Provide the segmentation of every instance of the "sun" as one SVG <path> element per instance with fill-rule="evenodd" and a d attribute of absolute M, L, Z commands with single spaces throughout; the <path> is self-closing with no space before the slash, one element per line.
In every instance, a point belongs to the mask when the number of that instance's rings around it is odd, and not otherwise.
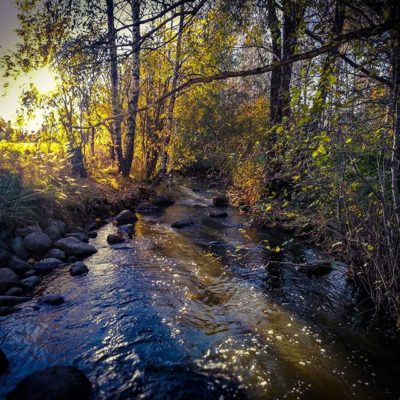
<path fill-rule="evenodd" d="M 44 94 L 48 94 L 56 89 L 57 83 L 54 74 L 46 67 L 45 67 L 32 73 L 31 74 L 31 81 L 36 87 L 40 93 Z"/>

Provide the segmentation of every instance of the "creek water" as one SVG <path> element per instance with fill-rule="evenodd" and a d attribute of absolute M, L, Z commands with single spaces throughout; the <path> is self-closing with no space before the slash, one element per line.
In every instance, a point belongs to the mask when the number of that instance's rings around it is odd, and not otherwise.
<path fill-rule="evenodd" d="M 110 223 L 100 229 L 97 238 L 90 241 L 99 249 L 97 253 L 85 261 L 91 271 L 86 276 L 70 277 L 67 267 L 46 277 L 36 294 L 59 293 L 65 297 L 65 303 L 56 307 L 36 305 L 36 298 L 22 306 L 19 312 L 0 319 L 0 346 L 10 359 L 10 373 L 0 378 L 0 399 L 22 378 L 35 370 L 54 365 L 73 365 L 83 370 L 94 385 L 94 399 L 308 399 L 400 399 L 400 382 L 399 347 L 367 332 L 360 325 L 360 312 L 352 284 L 346 279 L 345 266 L 338 264 L 331 273 L 321 276 L 308 276 L 297 271 L 290 263 L 318 258 L 319 254 L 312 246 L 297 241 L 279 231 L 262 230 L 251 227 L 246 218 L 230 207 L 226 208 L 228 218 L 215 219 L 209 217 L 214 191 L 193 180 L 174 183 L 171 189 L 177 202 L 157 215 L 140 216 L 133 238 L 122 244 L 109 246 L 105 237 L 116 229 Z M 284 251 L 278 254 L 281 264 L 268 264 L 272 255 L 265 248 L 266 241 L 273 247 L 286 242 Z M 180 230 L 171 228 L 171 222 L 190 217 L 196 224 Z"/>

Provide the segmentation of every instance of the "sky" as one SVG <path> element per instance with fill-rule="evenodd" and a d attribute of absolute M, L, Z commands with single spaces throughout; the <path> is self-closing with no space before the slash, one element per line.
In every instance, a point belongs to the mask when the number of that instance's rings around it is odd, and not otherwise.
<path fill-rule="evenodd" d="M 4 91 L 3 86 L 5 81 L 2 75 L 4 71 L 0 69 L 0 116 L 6 120 L 10 120 L 14 122 L 17 113 L 19 97 L 22 93 L 24 85 L 25 87 L 30 83 L 34 83 L 41 93 L 46 93 L 54 89 L 55 85 L 54 77 L 46 67 L 42 69 L 25 74 L 19 77 L 17 81 L 9 81 L 9 87 Z M 0 56 L 7 50 L 13 50 L 18 40 L 15 30 L 18 26 L 17 10 L 15 6 L 15 0 L 0 0 Z M 42 120 L 42 116 L 39 111 L 32 120 L 28 121 L 25 127 L 31 130 L 40 127 Z"/>

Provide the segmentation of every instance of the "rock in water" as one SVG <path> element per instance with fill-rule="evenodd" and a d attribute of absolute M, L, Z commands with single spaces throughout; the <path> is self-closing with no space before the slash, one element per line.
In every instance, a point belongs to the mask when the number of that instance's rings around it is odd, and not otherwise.
<path fill-rule="evenodd" d="M 64 298 L 60 295 L 56 294 L 45 294 L 40 298 L 38 302 L 41 303 L 49 305 L 59 305 L 63 303 L 64 302 Z"/>
<path fill-rule="evenodd" d="M 34 372 L 23 379 L 16 386 L 7 396 L 7 400 L 89 400 L 92 389 L 91 383 L 83 373 L 78 369 L 74 367 L 64 366 L 55 366 L 46 369 Z"/>
<path fill-rule="evenodd" d="M 97 252 L 96 248 L 89 244 L 81 241 L 75 237 L 64 238 L 59 240 L 55 242 L 54 246 L 60 249 L 69 255 L 80 257 L 84 257 L 93 254 Z"/>
<path fill-rule="evenodd" d="M 4 293 L 9 289 L 14 286 L 18 286 L 18 281 L 19 283 L 18 277 L 14 271 L 12 269 L 8 268 L 0 268 L 0 293 Z"/>
<path fill-rule="evenodd" d="M 182 220 L 176 221 L 171 224 L 171 227 L 178 229 L 180 229 L 194 225 L 196 223 L 192 220 L 188 219 L 189 220 Z"/>
<path fill-rule="evenodd" d="M 115 244 L 122 243 L 126 240 L 121 236 L 116 234 L 109 234 L 107 237 L 107 242 L 110 244 Z"/>
<path fill-rule="evenodd" d="M 97 236 L 97 232 L 95 231 L 89 231 L 87 235 L 89 238 L 96 238 Z"/>
<path fill-rule="evenodd" d="M 215 218 L 224 218 L 228 217 L 228 214 L 225 212 L 213 212 L 209 214 L 210 217 Z"/>
<path fill-rule="evenodd" d="M 227 196 L 221 195 L 213 198 L 213 205 L 217 207 L 229 206 L 229 200 Z"/>
<path fill-rule="evenodd" d="M 44 258 L 56 258 L 62 261 L 64 261 L 66 260 L 66 256 L 65 252 L 59 249 L 55 248 L 52 249 L 51 249 L 45 254 Z"/>
<path fill-rule="evenodd" d="M 89 272 L 89 270 L 86 265 L 82 262 L 78 261 L 71 265 L 69 271 L 72 277 L 73 276 L 79 276 L 85 274 Z"/>
<path fill-rule="evenodd" d="M 157 195 L 159 196 L 155 196 L 154 199 L 152 199 L 151 203 L 156 206 L 163 207 L 167 207 L 173 205 L 175 202 L 176 201 L 172 198 L 168 196 L 162 195 Z"/>
<path fill-rule="evenodd" d="M 64 263 L 60 260 L 56 258 L 46 258 L 36 263 L 34 267 L 34 268 L 36 272 L 44 274 L 49 273 L 55 269 L 56 269 L 64 265 Z"/>
<path fill-rule="evenodd" d="M 137 206 L 136 211 L 137 213 L 145 215 L 148 215 L 160 213 L 162 211 L 161 207 L 154 205 L 148 202 L 142 202 Z"/>
<path fill-rule="evenodd" d="M 132 236 L 134 232 L 134 225 L 132 224 L 125 224 L 127 225 L 122 225 L 118 227 L 118 233 L 123 235 Z"/>
<path fill-rule="evenodd" d="M 74 233 L 70 233 L 66 234 L 66 237 L 75 237 L 81 241 L 87 243 L 89 242 L 89 236 L 82 232 L 72 232 Z"/>
<path fill-rule="evenodd" d="M 125 210 L 121 212 L 114 218 L 114 224 L 119 225 L 121 225 L 133 223 L 138 220 L 135 214 L 135 213 L 129 210 Z"/>
<path fill-rule="evenodd" d="M 9 362 L 7 358 L 7 357 L 4 352 L 0 349 L 0 375 L 5 373 L 8 370 Z"/>
<path fill-rule="evenodd" d="M 52 241 L 49 236 L 42 232 L 34 232 L 25 236 L 24 241 L 24 245 L 27 250 L 35 254 L 43 254 L 49 250 L 52 246 Z"/>
<path fill-rule="evenodd" d="M 328 260 L 317 260 L 310 262 L 301 264 L 297 266 L 297 270 L 311 275 L 319 275 L 327 273 L 329 273 L 333 268 L 334 261 Z"/>
<path fill-rule="evenodd" d="M 35 276 L 30 276 L 30 277 L 23 279 L 20 282 L 23 287 L 28 290 L 31 290 L 39 284 L 40 284 L 41 280 L 39 277 Z"/>

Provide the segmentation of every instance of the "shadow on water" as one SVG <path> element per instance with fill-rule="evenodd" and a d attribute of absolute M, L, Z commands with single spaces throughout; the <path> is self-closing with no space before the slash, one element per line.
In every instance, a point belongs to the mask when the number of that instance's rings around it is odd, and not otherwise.
<path fill-rule="evenodd" d="M 86 261 L 91 271 L 87 276 L 74 279 L 64 270 L 50 276 L 40 290 L 62 293 L 67 300 L 63 306 L 34 308 L 34 302 L 25 304 L 20 312 L 3 319 L 0 325 L 0 344 L 11 360 L 11 374 L 0 379 L 0 396 L 5 394 L 16 382 L 31 371 L 54 364 L 73 364 L 83 369 L 95 385 L 95 398 L 104 399 L 220 399 L 399 399 L 397 352 L 375 338 L 358 332 L 354 327 L 357 320 L 353 289 L 346 280 L 344 266 L 338 266 L 330 275 L 310 277 L 300 274 L 289 264 L 267 264 L 271 257 L 263 244 L 266 239 L 273 247 L 291 239 L 280 232 L 263 232 L 250 227 L 244 218 L 232 209 L 228 209 L 229 218 L 215 220 L 209 217 L 212 192 L 201 189 L 201 183 L 194 183 L 198 190 L 178 182 L 173 188 L 177 203 L 161 214 L 141 217 L 136 225 L 134 238 L 125 244 L 108 247 L 106 237 L 114 228 L 110 225 L 103 227 L 94 242 L 100 251 Z M 290 262 L 317 256 L 314 248 L 294 242 L 290 250 L 278 255 L 277 261 Z M 195 221 L 195 226 L 175 231 L 170 226 L 173 221 L 190 217 Z"/>

